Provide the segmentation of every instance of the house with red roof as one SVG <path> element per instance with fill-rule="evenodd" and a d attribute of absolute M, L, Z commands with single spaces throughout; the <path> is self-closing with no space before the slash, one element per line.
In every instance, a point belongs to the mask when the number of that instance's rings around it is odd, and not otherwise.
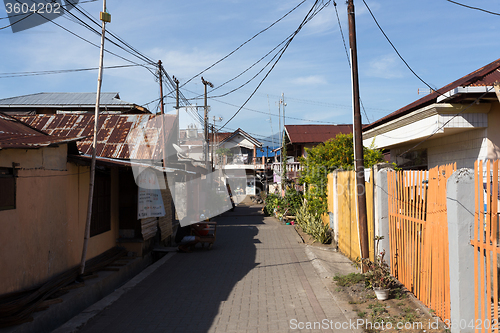
<path fill-rule="evenodd" d="M 297 157 L 302 156 L 302 157 L 306 156 L 305 148 L 312 148 L 330 139 L 334 138 L 339 134 L 347 134 L 352 133 L 352 124 L 343 124 L 339 125 L 285 125 L 284 135 L 287 146 L 287 157 L 294 157 L 294 161 L 297 161 Z"/>
<path fill-rule="evenodd" d="M 394 162 L 403 169 L 427 169 L 443 164 L 456 162 L 458 168 L 473 168 L 475 160 L 498 159 L 500 156 L 500 132 L 498 128 L 500 121 L 499 87 L 500 77 L 500 58 L 487 65 L 435 91 L 368 125 L 363 128 L 363 145 L 368 146 L 373 143 L 377 148 L 390 150 L 390 162 Z"/>
<path fill-rule="evenodd" d="M 352 133 L 352 124 L 341 124 L 339 125 L 285 125 L 284 128 L 283 137 L 286 143 L 287 165 L 287 178 L 292 179 L 296 178 L 300 169 L 300 164 L 297 158 L 307 156 L 306 148 L 312 148 L 331 139 L 336 137 L 339 134 L 347 134 Z M 280 182 L 281 176 L 281 162 L 273 163 L 274 178 L 275 182 Z"/>

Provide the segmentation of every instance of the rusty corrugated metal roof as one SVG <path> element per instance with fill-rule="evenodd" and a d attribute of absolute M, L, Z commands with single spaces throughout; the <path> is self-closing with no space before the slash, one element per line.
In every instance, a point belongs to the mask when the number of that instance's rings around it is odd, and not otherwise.
<path fill-rule="evenodd" d="M 458 87 L 483 86 L 493 86 L 493 84 L 500 81 L 500 58 L 491 63 L 455 81 L 404 107 L 382 118 L 377 120 L 363 128 L 363 132 L 407 114 L 413 111 L 432 104 L 436 102 L 438 97 Z"/>
<path fill-rule="evenodd" d="M 0 112 L 0 149 L 21 149 L 36 148 L 70 142 L 78 140 L 78 137 L 64 136 L 51 136 L 16 119 Z"/>
<path fill-rule="evenodd" d="M 334 138 L 339 134 L 347 134 L 352 133 L 352 125 L 348 124 L 344 125 L 285 125 L 285 129 L 287 133 L 289 139 L 292 144 L 319 143 L 324 142 L 332 138 Z"/>
<path fill-rule="evenodd" d="M 161 130 L 162 126 L 161 116 L 157 116 L 145 114 L 137 115 L 113 115 L 108 114 L 99 116 L 99 129 L 97 137 L 97 155 L 102 157 L 122 159 L 162 159 L 162 134 Z M 70 115 L 66 114 L 59 114 L 55 115 L 15 116 L 20 120 L 39 130 L 55 136 L 80 136 L 86 138 L 77 143 L 80 153 L 90 155 L 92 152 L 91 147 L 94 130 L 94 116 L 87 114 Z M 164 115 L 165 136 L 168 140 L 175 122 L 176 116 L 172 115 Z"/>

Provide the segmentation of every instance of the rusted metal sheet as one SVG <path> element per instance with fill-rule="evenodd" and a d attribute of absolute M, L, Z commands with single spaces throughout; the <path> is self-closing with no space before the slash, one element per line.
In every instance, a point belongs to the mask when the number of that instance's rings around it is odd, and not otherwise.
<path fill-rule="evenodd" d="M 97 137 L 97 154 L 102 157 L 124 159 L 162 159 L 162 137 L 161 127 L 165 126 L 166 138 L 168 139 L 175 123 L 176 115 L 163 115 L 164 119 L 153 115 L 123 115 L 108 114 L 99 116 L 99 129 Z M 57 114 L 53 115 L 16 116 L 16 118 L 39 130 L 55 136 L 72 136 L 87 137 L 78 143 L 78 148 L 82 154 L 92 154 L 91 147 L 94 123 L 94 116 L 87 114 Z"/>
<path fill-rule="evenodd" d="M 321 143 L 335 137 L 339 134 L 347 134 L 352 133 L 352 125 L 285 125 L 285 128 L 291 143 L 293 144 L 316 143 Z"/>
<path fill-rule="evenodd" d="M 75 141 L 79 138 L 76 137 L 60 136 L 59 137 L 47 135 L 47 134 L 32 127 L 12 117 L 0 113 L 0 149 L 15 148 L 37 148 L 45 146 L 54 145 Z"/>

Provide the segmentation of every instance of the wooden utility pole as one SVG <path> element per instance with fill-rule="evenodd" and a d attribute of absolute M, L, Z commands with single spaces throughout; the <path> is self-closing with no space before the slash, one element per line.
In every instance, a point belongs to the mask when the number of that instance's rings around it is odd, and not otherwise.
<path fill-rule="evenodd" d="M 207 81 L 202 77 L 201 78 L 202 82 L 204 85 L 204 131 L 205 145 L 204 150 L 205 164 L 207 171 L 207 172 L 211 171 L 208 157 L 209 153 L 209 140 L 208 125 L 209 127 L 208 120 L 208 114 L 207 93 L 207 85 L 213 88 L 213 84 L 211 82 Z"/>
<path fill-rule="evenodd" d="M 160 59 L 158 62 L 159 71 L 159 75 L 160 93 L 160 105 L 161 115 L 165 114 L 164 113 L 164 104 L 163 91 L 162 78 L 163 74 L 162 69 L 162 63 Z"/>
<path fill-rule="evenodd" d="M 92 157 L 91 164 L 89 188 L 88 205 L 83 247 L 80 268 L 80 275 L 84 275 L 86 257 L 88 245 L 88 241 L 90 237 L 90 226 L 91 222 L 94 188 L 95 174 L 97 137 L 99 126 L 98 124 L 99 116 L 100 98 L 102 82 L 103 61 L 104 53 L 105 29 L 106 22 L 110 22 L 111 18 L 110 14 L 107 13 L 106 6 L 106 0 L 103 0 L 103 12 L 100 13 L 100 18 L 102 22 L 102 30 L 101 39 L 100 56 L 98 78 L 97 92 L 95 109 L 93 141 L 92 148 Z"/>
<path fill-rule="evenodd" d="M 178 144 L 179 135 L 180 131 L 179 116 L 179 81 L 174 75 L 173 78 L 174 83 L 175 81 L 176 87 L 176 107 L 175 105 L 176 111 L 176 117 L 177 127 L 176 142 L 174 143 Z"/>
<path fill-rule="evenodd" d="M 367 221 L 366 198 L 364 170 L 363 141 L 362 143 L 362 126 L 360 108 L 358 71 L 357 52 L 356 40 L 355 17 L 355 10 L 353 0 L 348 0 L 347 5 L 349 28 L 349 37 L 351 56 L 353 107 L 353 121 L 354 157 L 356 177 L 357 209 L 358 216 L 359 236 L 362 260 L 369 258 L 368 235 Z M 363 272 L 366 268 L 362 265 Z"/>

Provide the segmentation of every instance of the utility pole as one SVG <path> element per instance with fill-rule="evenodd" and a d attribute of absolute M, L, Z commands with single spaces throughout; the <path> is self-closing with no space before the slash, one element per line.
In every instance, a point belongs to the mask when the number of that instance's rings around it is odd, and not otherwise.
<path fill-rule="evenodd" d="M 213 116 L 212 136 L 212 144 L 211 155 L 212 153 L 211 160 L 212 168 L 214 168 L 214 157 L 216 141 L 215 140 L 215 125 L 216 121 L 222 121 L 222 117 L 215 118 L 217 117 Z"/>
<path fill-rule="evenodd" d="M 359 236 L 362 260 L 369 258 L 368 235 L 367 219 L 366 200 L 365 188 L 364 165 L 362 134 L 362 126 L 360 108 L 358 70 L 355 23 L 355 10 L 353 0 L 348 0 L 347 5 L 349 28 L 349 37 L 351 56 L 353 104 L 353 121 L 354 157 L 356 177 L 357 209 L 358 216 Z M 366 267 L 362 264 L 362 270 L 364 271 Z"/>
<path fill-rule="evenodd" d="M 105 33 L 105 23 L 111 21 L 111 15 L 107 13 L 106 4 L 106 0 L 103 0 L 103 12 L 100 12 L 100 18 L 102 22 L 102 28 L 100 52 L 100 56 L 98 78 L 97 92 L 94 119 L 94 128 L 92 150 L 92 157 L 91 164 L 89 188 L 88 205 L 84 239 L 80 268 L 80 275 L 84 275 L 86 257 L 88 245 L 88 241 L 90 237 L 90 226 L 91 222 L 94 188 L 95 175 L 96 157 L 97 133 L 99 128 L 98 124 L 99 118 L 100 96 L 101 92 L 103 64 Z"/>
<path fill-rule="evenodd" d="M 209 151 L 209 146 L 208 125 L 209 127 L 208 120 L 208 115 L 207 94 L 207 85 L 213 88 L 213 84 L 211 82 L 207 81 L 202 77 L 201 78 L 202 82 L 204 85 L 204 131 L 205 145 L 204 149 L 205 165 L 208 173 L 209 171 L 209 161 L 208 157 Z"/>
<path fill-rule="evenodd" d="M 281 104 L 283 104 L 283 121 L 282 142 L 282 166 L 283 170 L 282 179 L 282 185 L 285 180 L 286 180 L 287 172 L 287 158 L 286 145 L 286 141 L 284 136 L 285 118 L 285 108 L 286 104 L 284 100 L 284 93 L 282 93 L 282 97 L 280 101 Z"/>
<path fill-rule="evenodd" d="M 174 143 L 178 144 L 179 135 L 180 131 L 179 116 L 179 81 L 174 75 L 173 78 L 174 83 L 175 81 L 176 87 L 176 107 L 175 105 L 176 111 L 176 121 L 177 125 L 176 142 Z"/>
<path fill-rule="evenodd" d="M 161 115 L 165 114 L 164 113 L 164 100 L 163 95 L 162 76 L 163 75 L 162 68 L 162 63 L 160 59 L 158 62 L 159 71 L 159 75 L 160 93 L 160 101 Z"/>

